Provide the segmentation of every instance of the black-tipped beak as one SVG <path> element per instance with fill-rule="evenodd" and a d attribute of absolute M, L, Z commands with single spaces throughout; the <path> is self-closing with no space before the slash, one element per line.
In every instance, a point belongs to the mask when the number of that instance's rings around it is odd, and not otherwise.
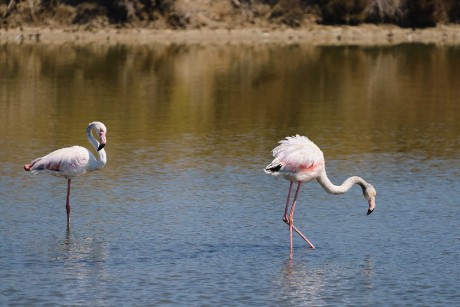
<path fill-rule="evenodd" d="M 375 203 L 375 198 L 373 197 L 368 201 L 369 205 L 367 213 L 367 215 L 371 214 L 374 210 L 376 206 Z"/>
<path fill-rule="evenodd" d="M 104 147 L 106 144 L 106 139 L 105 132 L 101 131 L 100 130 L 99 136 L 100 138 L 99 143 L 100 143 L 97 150 L 99 151 L 104 148 Z"/>

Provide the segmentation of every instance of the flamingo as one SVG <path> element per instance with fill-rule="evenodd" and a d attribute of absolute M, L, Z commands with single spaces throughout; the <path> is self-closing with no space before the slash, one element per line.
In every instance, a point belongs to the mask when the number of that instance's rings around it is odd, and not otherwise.
<path fill-rule="evenodd" d="M 368 202 L 368 208 L 367 215 L 371 214 L 375 208 L 375 203 L 376 191 L 373 186 L 360 177 L 356 176 L 349 177 L 339 186 L 334 185 L 329 179 L 326 173 L 324 156 L 320 148 L 305 136 L 296 135 L 280 141 L 278 146 L 273 149 L 274 160 L 264 169 L 265 173 L 276 177 L 281 176 L 290 181 L 290 185 L 283 217 L 283 221 L 289 226 L 290 236 L 290 259 L 292 259 L 292 251 L 293 247 L 292 234 L 293 230 L 299 234 L 308 244 L 313 249 L 315 249 L 314 245 L 294 226 L 293 217 L 297 200 L 302 183 L 311 181 L 315 178 L 327 193 L 338 195 L 345 193 L 355 184 L 359 185 L 362 189 L 364 196 Z M 293 201 L 289 212 L 291 193 L 294 182 L 297 182 L 297 187 Z"/>
<path fill-rule="evenodd" d="M 57 176 L 66 178 L 68 183 L 67 186 L 66 209 L 67 213 L 67 226 L 70 227 L 70 195 L 71 179 L 85 173 L 95 171 L 101 169 L 105 166 L 107 159 L 104 147 L 106 144 L 106 137 L 107 129 L 103 123 L 95 121 L 87 125 L 86 132 L 88 140 L 93 146 L 98 153 L 99 159 L 96 159 L 92 152 L 86 148 L 79 146 L 75 146 L 62 148 L 52 152 L 47 155 L 35 159 L 29 164 L 24 165 L 24 169 L 33 173 L 45 172 Z M 94 130 L 99 139 L 99 143 L 95 138 L 92 133 Z"/>

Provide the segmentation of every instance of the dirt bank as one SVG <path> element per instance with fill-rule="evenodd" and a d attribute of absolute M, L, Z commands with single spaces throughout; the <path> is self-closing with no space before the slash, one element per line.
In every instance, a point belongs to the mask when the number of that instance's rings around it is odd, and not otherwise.
<path fill-rule="evenodd" d="M 414 43 L 460 44 L 460 23 L 455 22 L 460 19 L 460 9 L 449 0 L 435 0 L 443 5 L 421 7 L 404 5 L 407 1 L 393 1 L 395 6 L 377 9 L 374 5 L 382 1 L 363 1 L 365 5 L 347 10 L 333 10 L 337 15 L 332 16 L 327 8 L 331 9 L 341 3 L 356 3 L 350 0 L 307 1 L 291 0 L 172 0 L 153 1 L 141 0 L 128 1 L 124 0 L 104 1 L 38 0 L 33 1 L 17 0 L 0 0 L 0 43 L 47 44 L 115 44 L 188 43 L 192 44 L 207 43 L 229 44 L 236 43 L 267 43 L 331 45 L 336 44 L 353 44 L 362 45 Z M 399 18 L 399 23 L 408 25 L 410 16 L 426 16 L 425 22 L 412 22 L 425 26 L 420 28 L 400 27 L 394 24 Z M 351 24 L 356 16 L 361 16 L 354 26 L 330 26 L 324 25 L 327 15 L 339 24 Z M 371 12 L 379 12 L 380 22 L 374 18 Z M 326 7 L 320 3 L 330 3 Z"/>
<path fill-rule="evenodd" d="M 11 43 L 34 44 L 150 44 L 154 43 L 167 44 L 177 43 L 194 44 L 208 43 L 215 44 L 243 44 L 266 43 L 326 45 L 381 45 L 407 43 L 429 43 L 451 45 L 460 44 L 460 25 L 442 26 L 425 29 L 407 29 L 394 26 L 378 26 L 372 25 L 350 26 L 329 26 L 313 25 L 307 28 L 297 29 L 288 28 L 282 29 L 272 29 L 256 28 L 227 30 L 221 29 L 179 30 L 123 29 L 110 28 L 90 30 L 82 30 L 77 27 L 60 27 L 56 28 L 42 27 L 25 27 L 10 29 L 0 29 L 0 44 Z"/>

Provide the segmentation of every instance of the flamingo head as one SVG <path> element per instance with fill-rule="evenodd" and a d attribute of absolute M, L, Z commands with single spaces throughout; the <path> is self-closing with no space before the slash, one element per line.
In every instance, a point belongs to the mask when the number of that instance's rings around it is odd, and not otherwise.
<path fill-rule="evenodd" d="M 88 127 L 88 134 L 89 132 L 89 131 L 94 129 L 96 134 L 97 135 L 99 140 L 98 142 L 99 144 L 97 150 L 98 151 L 102 150 L 106 144 L 106 137 L 107 129 L 105 125 L 101 122 L 96 121 L 91 123 L 90 123 Z"/>
<path fill-rule="evenodd" d="M 367 213 L 367 215 L 371 214 L 374 210 L 376 206 L 375 202 L 375 198 L 377 193 L 374 187 L 370 184 L 366 184 L 363 188 L 363 192 L 364 196 L 368 201 L 368 205 L 369 205 Z"/>
<path fill-rule="evenodd" d="M 103 149 L 106 144 L 106 129 L 104 125 L 99 131 L 98 129 L 99 142 L 98 151 L 101 151 L 99 150 Z"/>

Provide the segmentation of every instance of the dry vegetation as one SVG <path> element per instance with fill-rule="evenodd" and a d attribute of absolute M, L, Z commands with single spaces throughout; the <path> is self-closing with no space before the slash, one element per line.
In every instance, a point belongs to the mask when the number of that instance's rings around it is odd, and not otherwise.
<path fill-rule="evenodd" d="M 262 27 L 266 28 L 283 27 L 302 28 L 316 23 L 331 25 L 356 25 L 364 23 L 383 24 L 393 24 L 404 27 L 421 28 L 435 26 L 439 24 L 460 23 L 460 1 L 456 0 L 81 0 L 0 0 L 0 28 L 16 27 L 29 25 L 54 27 L 79 25 L 88 28 L 116 27 L 162 29 L 233 29 L 253 27 Z"/>

